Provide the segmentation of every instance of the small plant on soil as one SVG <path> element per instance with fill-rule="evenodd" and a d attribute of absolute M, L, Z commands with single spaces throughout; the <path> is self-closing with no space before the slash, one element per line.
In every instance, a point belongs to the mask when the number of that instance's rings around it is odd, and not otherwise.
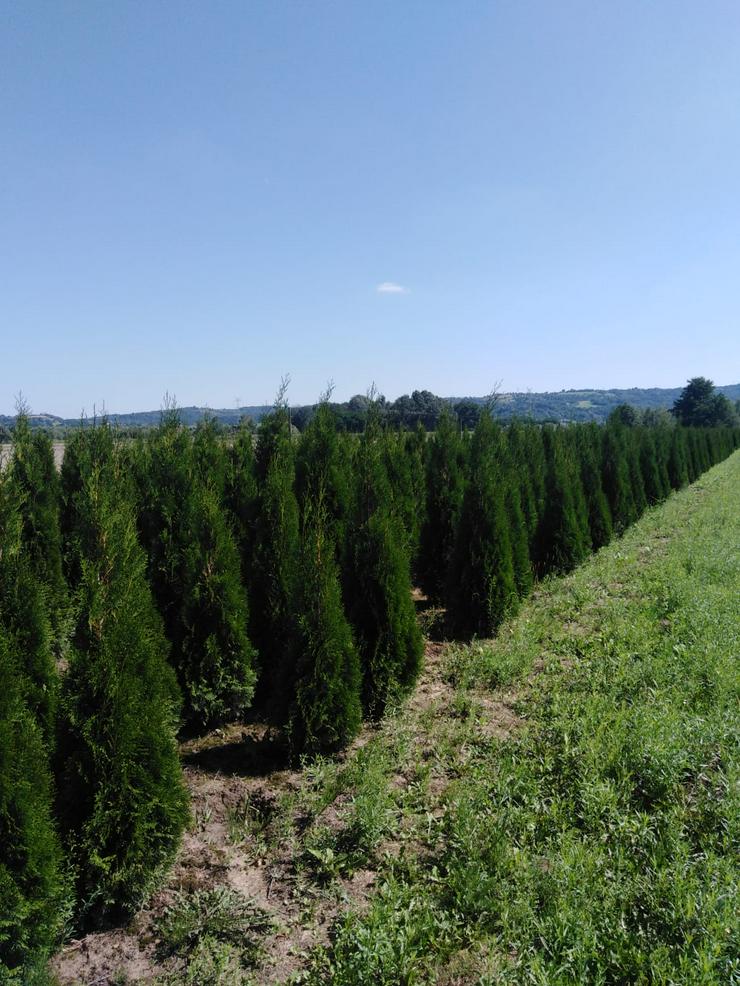
<path fill-rule="evenodd" d="M 229 961 L 236 955 L 241 967 L 254 966 L 262 955 L 262 939 L 273 927 L 272 919 L 264 910 L 235 890 L 222 886 L 178 895 L 164 913 L 158 925 L 162 953 L 186 958 L 189 969 L 196 962 L 203 962 L 209 957 L 221 962 L 228 951 L 230 956 Z M 220 946 L 230 946 L 234 953 Z"/>

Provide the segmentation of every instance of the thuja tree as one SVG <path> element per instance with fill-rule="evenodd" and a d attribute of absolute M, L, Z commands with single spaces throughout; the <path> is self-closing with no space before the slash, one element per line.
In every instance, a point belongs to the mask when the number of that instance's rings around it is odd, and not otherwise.
<path fill-rule="evenodd" d="M 624 433 L 626 429 L 616 426 L 608 426 L 603 430 L 602 453 L 602 484 L 609 503 L 614 530 L 620 534 L 636 520 L 638 515 L 633 492 L 629 463 L 625 448 Z"/>
<path fill-rule="evenodd" d="M 639 461 L 644 487 L 644 491 L 647 504 L 653 505 L 658 503 L 666 497 L 670 488 L 668 476 L 662 452 L 662 446 L 656 436 L 657 429 L 649 428 L 640 428 L 637 432 L 636 436 L 639 448 Z"/>
<path fill-rule="evenodd" d="M 303 516 L 321 498 L 325 522 L 336 546 L 340 550 L 344 543 L 347 520 L 350 508 L 351 489 L 349 456 L 351 439 L 341 440 L 337 430 L 336 415 L 329 404 L 330 391 L 326 391 L 303 432 L 297 451 L 296 468 L 296 492 Z"/>
<path fill-rule="evenodd" d="M 368 717 L 379 717 L 387 706 L 405 693 L 417 677 L 423 653 L 423 639 L 417 623 L 411 592 L 410 568 L 405 535 L 400 519 L 393 511 L 391 490 L 384 462 L 384 439 L 378 416 L 377 406 L 373 403 L 370 408 L 364 433 L 357 451 L 352 515 L 347 534 L 347 554 L 345 564 L 344 585 L 347 614 L 353 628 L 361 662 L 363 707 Z"/>
<path fill-rule="evenodd" d="M 241 582 L 240 557 L 222 505 L 226 480 L 226 463 L 217 436 L 208 422 L 203 426 L 193 442 L 172 409 L 164 414 L 160 427 L 140 450 L 136 470 L 139 488 L 139 524 L 149 561 L 149 576 L 171 647 L 171 659 L 184 699 L 183 715 L 190 727 L 200 727 L 236 717 L 250 702 L 254 686 L 255 651 L 248 635 L 249 607 Z"/>
<path fill-rule="evenodd" d="M 256 469 L 259 493 L 254 566 L 252 620 L 253 633 L 260 654 L 261 676 L 258 692 L 260 702 L 272 718 L 281 723 L 285 721 L 289 699 L 289 683 L 293 676 L 297 651 L 296 598 L 300 543 L 299 532 L 299 510 L 295 492 L 295 457 L 287 406 L 278 403 L 274 412 L 262 422 L 256 452 Z"/>
<path fill-rule="evenodd" d="M 175 740 L 179 698 L 175 677 L 167 663 L 167 645 L 146 578 L 146 560 L 137 538 L 129 491 L 121 475 L 112 490 L 95 468 L 77 498 L 80 581 L 76 587 L 78 611 L 69 667 L 63 682 L 58 749 L 60 825 L 75 875 L 77 895 L 77 919 L 80 927 L 97 926 L 132 912 L 149 893 L 162 870 L 172 858 L 187 819 L 187 802 Z"/>
<path fill-rule="evenodd" d="M 195 480 L 215 491 L 218 501 L 223 502 L 225 493 L 228 464 L 228 458 L 221 427 L 215 418 L 209 415 L 197 424 L 193 438 L 192 451 Z"/>
<path fill-rule="evenodd" d="M 249 587 L 251 583 L 254 558 L 258 502 L 258 494 L 255 470 L 254 441 L 254 432 L 250 421 L 241 421 L 231 446 L 226 450 L 226 466 L 224 500 L 226 509 L 240 557 L 243 586 Z"/>
<path fill-rule="evenodd" d="M 530 555 L 528 526 L 523 507 L 523 494 L 527 495 L 526 484 L 520 472 L 520 465 L 513 453 L 509 441 L 500 429 L 498 433 L 497 464 L 498 471 L 505 485 L 504 504 L 509 526 L 509 535 L 514 575 L 518 596 L 523 599 L 531 592 L 533 581 L 533 573 Z"/>
<path fill-rule="evenodd" d="M 525 519 L 530 549 L 536 532 L 539 514 L 541 510 L 544 493 L 544 480 L 545 466 L 539 427 L 514 420 L 506 430 L 509 460 L 514 471 L 519 488 L 520 504 Z"/>
<path fill-rule="evenodd" d="M 23 672 L 15 644 L 0 626 L 0 982 L 25 986 L 41 981 L 45 961 L 57 943 L 68 914 L 69 895 L 63 867 L 62 855 L 52 816 L 52 788 L 45 745 L 42 734 L 24 700 Z"/>
<path fill-rule="evenodd" d="M 500 472 L 500 460 L 498 455 L 499 435 L 489 410 L 485 409 L 480 417 L 472 439 L 468 483 L 465 491 L 447 583 L 448 620 L 451 632 L 457 637 L 488 636 L 493 634 L 504 618 L 516 609 L 517 591 L 506 507 L 506 483 Z"/>
<path fill-rule="evenodd" d="M 179 683 L 186 701 L 185 714 L 192 724 L 203 726 L 235 718 L 250 704 L 254 690 L 256 653 L 248 634 L 248 611 L 247 598 L 241 583 L 239 554 L 228 526 L 215 489 L 200 484 L 193 493 L 193 510 L 190 540 L 185 549 L 185 591 L 180 613 L 182 631 L 175 660 Z"/>
<path fill-rule="evenodd" d="M 586 557 L 591 548 L 590 536 L 586 506 L 576 461 L 569 447 L 569 441 L 561 429 L 549 427 L 543 431 L 543 436 L 546 459 L 546 479 L 544 508 L 539 520 L 536 540 L 535 561 L 538 574 L 543 575 L 550 572 L 561 573 L 569 571 Z"/>
<path fill-rule="evenodd" d="M 292 699 L 287 730 L 293 756 L 333 752 L 345 746 L 358 730 L 362 717 L 360 665 L 351 630 L 343 609 L 339 574 L 321 486 L 316 494 L 304 507 L 297 602 L 298 626 L 298 657 L 291 686 Z"/>
<path fill-rule="evenodd" d="M 444 405 L 434 434 L 429 441 L 427 465 L 425 472 L 426 488 L 426 509 L 421 529 L 418 568 L 420 586 L 433 602 L 443 602 L 447 574 L 454 546 L 455 533 L 465 490 L 466 448 L 461 436 L 458 425 L 448 406 Z"/>
<path fill-rule="evenodd" d="M 115 469 L 115 459 L 116 441 L 114 433 L 106 419 L 78 429 L 67 443 L 61 471 L 61 525 L 63 538 L 65 574 L 70 587 L 76 585 L 81 577 L 81 560 L 80 537 L 87 505 L 86 485 L 95 472 L 99 485 L 113 488 L 116 482 Z"/>
<path fill-rule="evenodd" d="M 61 638 L 63 618 L 66 607 L 67 596 L 62 564 L 62 542 L 60 526 L 60 491 L 59 478 L 55 467 L 52 443 L 48 436 L 41 432 L 31 432 L 27 414 L 22 410 L 16 418 L 13 434 L 13 453 L 9 470 L 10 480 L 18 488 L 22 526 L 22 545 L 34 575 L 45 589 L 57 637 Z"/>
<path fill-rule="evenodd" d="M 17 653 L 22 679 L 23 696 L 30 713 L 39 724 L 47 744 L 53 741 L 58 682 L 53 645 L 53 637 L 48 606 L 48 589 L 37 577 L 31 560 L 26 552 L 23 537 L 23 505 L 24 496 L 10 476 L 0 476 L 0 626 Z"/>
<path fill-rule="evenodd" d="M 420 425 L 422 438 L 418 430 L 411 434 L 401 431 L 394 432 L 387 430 L 383 433 L 383 459 L 390 486 L 392 508 L 401 523 L 401 528 L 404 533 L 407 553 L 413 570 L 418 552 L 421 525 L 424 513 L 424 496 L 425 490 L 423 484 L 426 434 Z"/>
<path fill-rule="evenodd" d="M 603 488 L 601 468 L 601 435 L 599 426 L 595 424 L 587 424 L 573 429 L 575 453 L 580 469 L 580 476 L 588 514 L 588 525 L 592 547 L 595 551 L 608 544 L 612 537 L 613 527 L 609 503 Z"/>
<path fill-rule="evenodd" d="M 133 462 L 138 498 L 138 524 L 142 543 L 148 558 L 148 573 L 155 600 L 163 620 L 167 636 L 176 652 L 183 635 L 181 613 L 186 587 L 185 552 L 191 539 L 193 479 L 192 436 L 182 425 L 176 408 L 164 410 L 159 427 L 137 445 Z"/>

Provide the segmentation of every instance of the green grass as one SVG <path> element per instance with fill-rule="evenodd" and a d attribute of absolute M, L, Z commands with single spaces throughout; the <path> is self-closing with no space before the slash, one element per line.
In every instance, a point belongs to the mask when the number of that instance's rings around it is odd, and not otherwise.
<path fill-rule="evenodd" d="M 172 975 L 164 975 L 161 986 L 172 986 L 176 983 L 186 983 L 194 986 L 243 984 L 247 979 L 244 970 L 255 965 L 262 956 L 264 938 L 274 927 L 269 916 L 252 902 L 234 890 L 222 886 L 211 889 L 178 894 L 160 919 L 157 929 L 162 957 L 176 956 L 183 960 L 183 968 Z"/>
<path fill-rule="evenodd" d="M 324 859 L 329 876 L 357 851 L 357 861 L 379 858 L 377 888 L 366 909 L 348 912 L 336 928 L 332 944 L 315 952 L 302 981 L 309 984 L 515 983 L 520 984 L 726 984 L 740 981 L 740 939 L 737 860 L 740 847 L 738 673 L 740 650 L 740 453 L 736 454 L 693 486 L 645 515 L 634 528 L 568 578 L 546 583 L 495 641 L 450 650 L 447 674 L 454 693 L 444 710 L 433 708 L 416 723 L 427 732 L 410 738 L 407 716 L 390 719 L 362 752 L 366 780 L 357 762 L 323 770 L 327 776 L 313 793 L 315 814 L 351 781 L 352 798 L 344 827 L 316 851 L 333 850 Z M 504 689 L 521 720 L 508 739 L 486 729 L 487 699 L 502 698 Z M 400 791 L 390 783 L 394 772 L 404 768 L 408 782 Z M 377 848 L 390 834 L 398 845 L 383 856 Z"/>

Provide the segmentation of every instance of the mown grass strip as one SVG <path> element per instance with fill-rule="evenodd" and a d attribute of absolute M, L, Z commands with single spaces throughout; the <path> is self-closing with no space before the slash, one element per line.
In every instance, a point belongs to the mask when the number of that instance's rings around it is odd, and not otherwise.
<path fill-rule="evenodd" d="M 634 528 L 568 578 L 547 583 L 495 641 L 452 652 L 449 673 L 458 690 L 448 715 L 475 705 L 480 688 L 517 687 L 520 724 L 503 739 L 485 726 L 485 703 L 451 744 L 449 717 L 427 716 L 428 746 L 434 749 L 438 731 L 450 761 L 442 811 L 418 819 L 418 845 L 387 858 L 368 909 L 344 917 L 330 947 L 313 954 L 311 969 L 300 979 L 309 984 L 522 983 L 544 984 L 599 983 L 724 984 L 740 980 L 740 940 L 737 861 L 740 836 L 738 729 L 738 657 L 740 653 L 740 454 L 736 454 L 693 486 L 645 515 Z"/>

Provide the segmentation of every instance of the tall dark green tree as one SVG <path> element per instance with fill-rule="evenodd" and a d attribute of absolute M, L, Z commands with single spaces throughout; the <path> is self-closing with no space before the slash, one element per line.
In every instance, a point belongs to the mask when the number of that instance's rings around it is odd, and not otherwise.
<path fill-rule="evenodd" d="M 398 699 L 411 687 L 419 672 L 423 651 L 423 640 L 419 629 L 411 596 L 410 565 L 405 534 L 400 518 L 393 510 L 391 488 L 385 466 L 384 440 L 376 404 L 371 404 L 366 426 L 356 457 L 354 503 L 347 536 L 348 546 L 344 576 L 344 592 L 348 616 L 353 629 L 360 656 L 363 680 L 362 690 L 363 706 L 367 715 L 379 718 L 388 704 Z"/>
<path fill-rule="evenodd" d="M 192 449 L 194 476 L 196 481 L 214 491 L 219 503 L 223 502 L 225 494 L 228 460 L 224 437 L 220 425 L 212 415 L 207 415 L 198 424 L 194 432 Z"/>
<path fill-rule="evenodd" d="M 251 586 L 255 561 L 254 557 L 258 508 L 258 492 L 255 471 L 254 443 L 255 437 L 251 422 L 241 421 L 232 445 L 227 450 L 226 475 L 224 499 L 227 513 L 239 552 L 241 562 L 242 582 L 246 589 Z"/>
<path fill-rule="evenodd" d="M 576 433 L 576 455 L 579 463 L 581 480 L 587 507 L 590 539 L 593 549 L 597 550 L 610 542 L 613 532 L 612 518 L 608 500 L 603 488 L 601 469 L 601 435 L 598 425 L 589 424 L 579 428 Z"/>
<path fill-rule="evenodd" d="M 668 474 L 671 486 L 675 491 L 684 487 L 689 481 L 684 438 L 684 432 L 682 428 L 673 428 L 670 432 L 670 440 L 667 463 Z"/>
<path fill-rule="evenodd" d="M 69 909 L 69 889 L 65 878 L 62 855 L 52 815 L 52 788 L 46 750 L 42 734 L 24 700 L 24 675 L 14 643 L 0 626 L 0 982 L 25 986 L 41 981 L 45 963 L 60 937 Z"/>
<path fill-rule="evenodd" d="M 591 549 L 590 535 L 580 477 L 566 437 L 559 428 L 546 428 L 543 434 L 547 465 L 545 503 L 539 522 L 536 543 L 536 565 L 540 574 L 568 572 L 583 560 Z"/>
<path fill-rule="evenodd" d="M 661 469 L 660 449 L 655 434 L 656 429 L 648 428 L 640 428 L 637 435 L 637 439 L 639 446 L 639 461 L 647 504 L 653 505 L 662 501 L 668 493 L 667 476 Z"/>
<path fill-rule="evenodd" d="M 440 415 L 436 430 L 429 442 L 427 465 L 425 472 L 426 486 L 426 510 L 420 534 L 420 545 L 418 571 L 421 587 L 432 601 L 440 604 L 444 597 L 446 578 L 454 546 L 455 533 L 463 500 L 465 485 L 466 450 L 461 438 L 457 423 L 446 404 Z"/>
<path fill-rule="evenodd" d="M 293 755 L 311 755 L 334 752 L 347 744 L 359 729 L 362 714 L 360 665 L 351 630 L 343 609 L 340 579 L 322 490 L 320 486 L 317 494 L 304 508 L 297 605 L 298 621 L 298 657 L 291 687 L 292 699 L 287 730 Z"/>
<path fill-rule="evenodd" d="M 68 600 L 62 565 L 62 541 L 60 523 L 60 487 L 51 440 L 44 432 L 31 432 L 27 413 L 22 409 L 16 418 L 13 433 L 13 453 L 9 468 L 10 481 L 17 487 L 22 521 L 22 545 L 33 575 L 43 586 L 48 602 L 58 653 L 63 645 L 63 622 Z"/>
<path fill-rule="evenodd" d="M 602 449 L 602 484 L 609 503 L 615 533 L 621 533 L 636 520 L 638 515 L 634 499 L 628 459 L 624 445 L 622 428 L 610 426 L 604 429 Z"/>
<path fill-rule="evenodd" d="M 256 469 L 259 493 L 253 589 L 252 625 L 261 660 L 260 702 L 277 722 L 285 722 L 290 698 L 289 683 L 294 675 L 297 657 L 298 635 L 296 616 L 297 583 L 300 550 L 299 511 L 295 490 L 295 455 L 287 407 L 279 402 L 273 413 L 261 423 L 256 453 Z"/>
<path fill-rule="evenodd" d="M 249 605 L 241 580 L 241 560 L 222 504 L 226 488 L 226 457 L 212 426 L 206 422 L 193 442 L 175 412 L 166 412 L 159 428 L 141 448 L 136 470 L 139 488 L 139 524 L 149 561 L 149 576 L 171 646 L 171 659 L 184 698 L 184 716 L 189 726 L 199 728 L 237 717 L 249 703 L 254 689 L 256 654 L 248 635 Z"/>
<path fill-rule="evenodd" d="M 726 396 L 716 391 L 712 381 L 702 377 L 691 378 L 680 395 L 673 404 L 672 412 L 680 424 L 685 426 L 704 427 L 736 427 L 739 419 L 736 410 Z"/>
<path fill-rule="evenodd" d="M 472 440 L 468 483 L 464 495 L 447 582 L 447 613 L 451 632 L 457 637 L 492 636 L 505 617 L 515 610 L 518 596 L 506 506 L 506 484 L 501 474 L 498 454 L 499 436 L 489 411 L 485 409 L 479 418 Z"/>
<path fill-rule="evenodd" d="M 198 727 L 235 719 L 249 706 L 254 692 L 256 653 L 248 634 L 249 613 L 246 595 L 242 586 L 239 555 L 215 490 L 200 484 L 193 493 L 191 539 L 185 550 L 185 591 L 180 609 L 181 631 L 175 664 L 181 689 L 186 699 L 186 718 Z"/>
<path fill-rule="evenodd" d="M 58 685 L 53 639 L 48 603 L 49 589 L 38 578 L 24 544 L 23 493 L 9 475 L 0 475 L 0 626 L 16 653 L 23 679 L 22 685 L 23 697 L 29 711 L 40 727 L 46 743 L 53 741 Z"/>
<path fill-rule="evenodd" d="M 340 438 L 337 428 L 336 415 L 329 404 L 330 389 L 323 395 L 303 433 L 297 450 L 296 471 L 296 493 L 303 514 L 307 505 L 317 503 L 320 494 L 332 538 L 340 551 L 344 542 L 347 521 L 351 503 L 351 484 L 349 472 L 350 461 L 349 456 L 351 440 Z"/>
<path fill-rule="evenodd" d="M 63 683 L 58 749 L 60 821 L 67 850 L 75 869 L 79 927 L 93 927 L 131 913 L 145 898 L 174 854 L 187 818 L 187 800 L 174 736 L 180 699 L 174 675 L 167 663 L 167 646 L 147 582 L 145 556 L 138 542 L 130 492 L 121 475 L 112 490 L 95 467 L 77 495 L 79 582 L 75 587 L 78 605 L 70 664 Z"/>

